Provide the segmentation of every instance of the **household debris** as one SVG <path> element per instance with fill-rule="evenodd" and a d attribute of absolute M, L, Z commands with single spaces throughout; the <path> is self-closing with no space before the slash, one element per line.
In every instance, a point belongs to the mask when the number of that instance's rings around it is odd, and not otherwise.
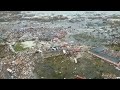
<path fill-rule="evenodd" d="M 92 14 L 92 16 L 87 14 L 80 15 L 76 15 L 71 17 L 62 15 L 44 16 L 36 16 L 35 14 L 29 15 L 25 13 L 24 14 L 20 12 L 2 12 L 1 10 L 0 15 L 0 25 L 1 23 L 0 30 L 0 78 L 17 79 L 29 79 L 38 78 L 35 71 L 34 72 L 37 63 L 40 68 L 41 73 L 43 67 L 43 73 L 44 74 L 40 73 L 42 79 L 48 78 L 47 75 L 49 76 L 52 75 L 57 78 L 67 79 L 68 78 L 74 78 L 74 75 L 79 74 L 75 77 L 80 79 L 82 78 L 80 73 L 88 78 L 102 78 L 100 77 L 109 78 L 119 78 L 119 72 L 116 71 L 119 70 L 120 62 L 119 64 L 120 53 L 118 49 L 116 51 L 107 49 L 100 51 L 100 53 L 101 53 L 109 57 L 113 57 L 117 59 L 113 60 L 108 60 L 117 63 L 117 65 L 116 70 L 112 68 L 112 69 L 107 67 L 102 64 L 104 62 L 96 61 L 92 61 L 93 57 L 93 56 L 88 55 L 87 51 L 90 49 L 89 53 L 90 52 L 95 52 L 94 51 L 95 50 L 89 48 L 99 45 L 103 46 L 101 45 L 112 43 L 118 43 L 119 41 L 119 28 L 119 17 L 116 19 L 110 16 L 103 15 Z M 60 64 L 58 64 L 60 70 L 55 72 L 51 66 L 54 65 L 56 65 L 56 62 L 60 62 Z M 73 38 L 78 34 L 79 34 L 77 38 L 78 39 Z M 108 71 L 113 73 L 102 73 Z M 46 64 L 46 57 L 49 60 Z M 53 61 L 50 67 L 50 65 L 49 65 L 52 60 L 53 59 Z M 50 61 L 49 58 L 52 58 L 50 57 L 54 57 Z M 99 52 L 96 52 L 97 56 Z M 57 60 L 56 57 L 60 57 Z M 88 69 L 89 65 L 91 68 Z M 63 72 L 64 68 L 66 70 Z M 62 57 L 62 61 L 60 61 L 61 59 Z M 100 42 L 97 44 L 95 43 Z M 89 63 L 89 60 L 86 59 L 90 59 Z M 103 40 L 105 41 L 100 41 Z M 104 66 L 105 68 L 102 67 Z"/>

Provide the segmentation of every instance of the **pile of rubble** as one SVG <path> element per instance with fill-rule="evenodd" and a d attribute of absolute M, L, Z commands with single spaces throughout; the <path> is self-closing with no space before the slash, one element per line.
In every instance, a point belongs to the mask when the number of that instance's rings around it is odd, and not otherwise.
<path fill-rule="evenodd" d="M 34 58 L 35 56 L 33 54 L 25 52 L 21 52 L 19 53 L 18 53 L 14 55 L 15 54 L 8 55 L 5 57 L 1 58 L 0 63 L 0 78 L 9 79 L 28 79 L 32 78 L 30 79 L 36 78 L 33 72 L 35 65 L 35 63 L 34 63 L 36 59 Z"/>

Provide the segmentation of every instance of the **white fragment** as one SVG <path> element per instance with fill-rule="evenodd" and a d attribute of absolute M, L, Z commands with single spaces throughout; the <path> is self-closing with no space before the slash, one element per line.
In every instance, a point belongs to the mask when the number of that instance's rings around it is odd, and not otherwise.
<path fill-rule="evenodd" d="M 14 77 L 15 76 L 11 76 L 12 80 Z"/>
<path fill-rule="evenodd" d="M 11 51 L 15 53 L 15 51 L 12 46 L 13 45 L 9 44 L 9 47 Z"/>
<path fill-rule="evenodd" d="M 115 68 L 118 70 L 120 70 L 120 68 L 118 67 Z"/>
<path fill-rule="evenodd" d="M 61 61 L 62 64 L 64 61 Z"/>
<path fill-rule="evenodd" d="M 66 54 L 66 50 L 63 50 L 63 53 Z"/>
<path fill-rule="evenodd" d="M 13 65 L 15 62 L 16 61 L 12 61 Z"/>
<path fill-rule="evenodd" d="M 116 77 L 116 79 L 120 79 L 120 77 Z"/>
<path fill-rule="evenodd" d="M 58 72 L 61 73 L 63 72 Z"/>
<path fill-rule="evenodd" d="M 15 45 L 15 42 L 12 42 L 11 45 Z"/>
<path fill-rule="evenodd" d="M 77 63 L 77 59 L 75 57 L 74 59 L 75 63 Z"/>
<path fill-rule="evenodd" d="M 42 53 L 42 50 L 38 49 L 40 50 L 36 50 L 41 53 Z"/>
<path fill-rule="evenodd" d="M 12 73 L 12 70 L 8 68 L 7 67 L 7 71 Z"/>

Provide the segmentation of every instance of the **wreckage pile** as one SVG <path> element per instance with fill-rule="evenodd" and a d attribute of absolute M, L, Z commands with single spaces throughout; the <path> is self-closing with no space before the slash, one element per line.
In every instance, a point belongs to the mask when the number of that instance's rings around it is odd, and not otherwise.
<path fill-rule="evenodd" d="M 9 79 L 24 79 L 35 78 L 33 72 L 32 72 L 34 68 L 34 57 L 31 55 L 33 54 L 28 54 L 27 52 L 23 52 L 16 54 L 10 54 L 9 55 L 10 51 L 7 51 L 6 54 L 9 54 L 4 57 L 1 57 L 0 66 L 1 67 L 0 70 L 1 71 L 0 74 L 0 78 Z M 7 49 L 3 50 L 4 51 Z M 33 58 L 31 58 L 32 56 Z"/>

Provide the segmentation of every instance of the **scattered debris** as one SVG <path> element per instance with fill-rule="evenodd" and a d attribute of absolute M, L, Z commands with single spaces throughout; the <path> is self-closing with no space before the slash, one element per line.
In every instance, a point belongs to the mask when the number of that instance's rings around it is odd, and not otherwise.
<path fill-rule="evenodd" d="M 120 79 L 120 77 L 116 77 L 116 79 Z"/>
<path fill-rule="evenodd" d="M 13 73 L 13 71 L 11 69 L 7 68 L 7 71 L 11 73 Z"/>
<path fill-rule="evenodd" d="M 118 70 L 120 70 L 120 68 L 118 67 L 115 68 Z"/>
<path fill-rule="evenodd" d="M 89 57 L 82 54 L 86 53 L 89 49 L 89 47 L 95 46 L 84 43 L 86 41 L 90 42 L 94 41 L 97 46 L 96 41 L 100 40 L 101 45 L 102 45 L 101 40 L 102 39 L 96 39 L 97 36 L 101 38 L 104 38 L 100 36 L 105 36 L 105 39 L 106 38 L 104 43 L 110 43 L 109 39 L 116 37 L 118 38 L 118 40 L 114 39 L 114 43 L 119 40 L 119 35 L 115 33 L 115 37 L 114 35 L 110 37 L 106 35 L 110 29 L 111 31 L 115 22 L 115 21 L 119 22 L 119 19 L 113 19 L 113 18 L 100 15 L 89 16 L 89 14 L 86 19 L 86 13 L 84 18 L 84 16 L 77 15 L 73 16 L 75 18 L 69 18 L 71 20 L 68 20 L 68 16 L 61 15 L 45 16 L 27 15 L 26 13 L 20 12 L 10 12 L 12 11 L 2 12 L 1 10 L 0 15 L 0 25 L 1 23 L 0 30 L 0 78 L 24 79 L 30 79 L 37 78 L 35 74 L 33 73 L 35 68 L 36 64 L 42 63 L 40 66 L 44 63 L 46 63 L 45 58 L 50 57 L 54 57 L 51 59 L 56 61 L 56 63 L 60 61 L 60 68 L 65 70 L 65 71 L 71 67 L 70 64 L 74 66 L 72 72 L 72 76 L 74 76 L 74 74 L 79 73 L 78 70 L 77 66 L 81 63 L 81 67 L 84 68 L 80 70 L 80 72 L 85 69 L 86 69 L 88 64 L 85 62 L 85 65 L 82 65 L 84 61 L 80 60 L 83 59 L 87 59 L 84 57 L 90 58 L 93 56 Z M 104 55 L 111 57 L 111 56 L 115 57 L 115 60 L 111 60 L 119 67 L 116 67 L 117 70 L 120 70 L 119 65 L 120 67 L 120 57 L 119 44 L 116 52 L 108 49 L 100 51 Z M 101 74 L 106 78 L 115 78 L 120 79 L 120 77 L 116 77 L 116 75 L 107 73 L 108 74 Z M 54 56 L 58 55 L 63 55 L 63 59 L 68 58 L 66 60 L 66 61 L 62 60 L 61 62 L 60 60 L 61 58 L 57 61 L 57 60 Z M 59 71 L 54 72 L 58 74 L 52 75 L 54 76 L 63 78 L 64 76 L 60 76 L 64 73 L 63 72 Z M 78 75 L 77 75 L 76 74 L 75 79 L 87 79 Z M 50 67 L 46 69 L 51 69 L 52 74 L 54 74 L 53 68 Z M 98 64 L 99 67 L 101 64 L 95 61 L 94 65 Z M 42 75 L 41 74 L 40 78 L 46 78 L 46 76 Z M 116 30 L 112 30 L 114 31 L 119 30 L 119 25 L 118 25 Z M 72 37 L 78 35 L 76 38 L 72 38 Z M 66 62 L 67 62 L 66 68 L 64 67 Z M 112 22 L 112 26 L 108 23 Z M 80 32 L 84 32 L 86 34 L 84 34 Z M 51 64 L 55 65 L 55 62 Z M 47 75 L 48 73 L 51 70 L 48 70 Z M 107 57 L 107 59 L 111 59 L 109 58 Z M 100 33 L 101 35 L 97 34 Z M 85 73 L 82 74 L 85 75 Z M 98 53 L 100 52 L 95 52 Z M 98 71 L 97 74 L 99 73 Z M 83 38 L 83 42 L 82 41 Z"/>
<path fill-rule="evenodd" d="M 82 77 L 78 75 L 77 76 L 76 74 L 74 79 L 87 79 L 84 77 Z"/>
<path fill-rule="evenodd" d="M 77 63 L 77 59 L 75 58 L 74 57 L 74 62 Z"/>
<path fill-rule="evenodd" d="M 66 54 L 66 50 L 63 50 L 63 53 Z"/>

